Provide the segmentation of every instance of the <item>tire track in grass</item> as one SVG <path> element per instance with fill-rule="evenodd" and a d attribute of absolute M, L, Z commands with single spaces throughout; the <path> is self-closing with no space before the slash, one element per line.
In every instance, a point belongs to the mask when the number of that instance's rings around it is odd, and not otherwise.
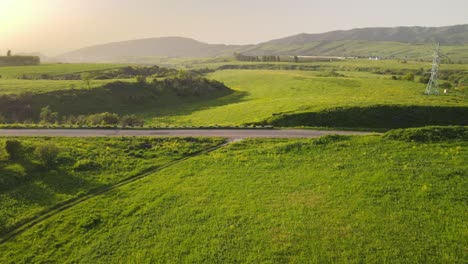
<path fill-rule="evenodd" d="M 206 149 L 204 149 L 196 152 L 170 162 L 162 165 L 154 169 L 150 169 L 137 175 L 125 179 L 113 184 L 90 190 L 86 195 L 74 198 L 58 204 L 42 212 L 38 215 L 25 220 L 15 225 L 7 232 L 1 235 L 0 240 L 0 244 L 5 243 L 31 228 L 40 223 L 66 210 L 98 196 L 109 192 L 120 187 L 127 185 L 141 179 L 158 172 L 164 169 L 189 159 L 201 155 L 206 154 L 226 146 L 230 143 L 236 140 L 227 140 L 217 145 Z"/>

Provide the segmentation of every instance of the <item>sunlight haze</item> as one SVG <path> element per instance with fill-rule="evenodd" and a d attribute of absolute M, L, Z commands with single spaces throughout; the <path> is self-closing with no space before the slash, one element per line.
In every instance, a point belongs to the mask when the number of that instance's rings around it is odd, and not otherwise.
<path fill-rule="evenodd" d="M 405 1 L 401 0 L 387 1 L 360 0 L 354 1 L 331 0 L 327 1 L 294 0 L 288 1 L 247 0 L 229 1 L 201 0 L 197 1 L 185 0 L 102 0 L 98 1 L 92 0 L 0 0 L 0 52 L 11 49 L 17 52 L 40 52 L 50 56 L 75 49 L 97 44 L 134 39 L 169 36 L 183 36 L 210 43 L 237 44 L 253 44 L 300 33 L 319 33 L 332 30 L 350 29 L 358 27 L 427 26 L 443 26 L 467 23 L 467 5 L 465 0 L 431 1 Z"/>

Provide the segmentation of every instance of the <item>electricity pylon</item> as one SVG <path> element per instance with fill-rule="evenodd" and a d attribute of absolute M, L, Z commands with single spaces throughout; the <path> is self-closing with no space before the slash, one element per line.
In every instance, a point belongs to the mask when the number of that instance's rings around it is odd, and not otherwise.
<path fill-rule="evenodd" d="M 424 93 L 427 95 L 438 95 L 439 93 L 439 89 L 438 74 L 440 63 L 440 45 L 438 42 L 434 50 L 432 66 L 431 72 L 431 76 Z"/>

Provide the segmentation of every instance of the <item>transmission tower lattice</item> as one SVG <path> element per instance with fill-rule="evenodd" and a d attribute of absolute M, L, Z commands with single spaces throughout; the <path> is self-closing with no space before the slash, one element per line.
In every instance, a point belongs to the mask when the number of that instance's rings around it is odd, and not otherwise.
<path fill-rule="evenodd" d="M 425 93 L 427 95 L 438 95 L 439 93 L 439 89 L 438 74 L 440 63 L 440 45 L 438 42 L 434 50 L 432 66 L 431 72 L 431 76 L 426 88 Z"/>

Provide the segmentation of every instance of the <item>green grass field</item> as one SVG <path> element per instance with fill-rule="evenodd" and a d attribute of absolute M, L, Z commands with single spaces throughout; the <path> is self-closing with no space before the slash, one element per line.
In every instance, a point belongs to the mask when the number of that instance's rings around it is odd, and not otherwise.
<path fill-rule="evenodd" d="M 466 259 L 467 229 L 466 192 L 468 188 L 467 141 L 409 142 L 387 139 L 379 136 L 346 137 L 330 136 L 313 140 L 246 140 L 177 164 L 148 177 L 78 205 L 48 219 L 8 242 L 0 245 L 0 263 L 74 263 L 350 263 L 463 263 Z"/>
<path fill-rule="evenodd" d="M 330 68 L 331 69 L 344 69 L 353 71 L 360 69 L 363 71 L 377 69 L 404 70 L 417 70 L 422 68 L 428 71 L 431 69 L 431 62 L 409 61 L 403 63 L 398 60 L 377 60 L 379 61 L 364 59 L 350 59 L 338 61 L 325 62 L 321 61 L 317 62 L 303 62 L 299 63 L 283 62 L 253 62 L 231 61 L 213 61 L 213 59 L 207 59 L 201 60 L 174 61 L 174 63 L 179 63 L 189 68 L 203 68 L 207 67 L 212 69 L 216 69 L 225 65 L 267 65 L 290 66 L 295 66 L 299 67 L 302 66 L 311 67 L 315 66 L 324 69 Z M 468 67 L 466 63 L 464 64 L 442 64 L 439 70 L 462 70 L 467 71 Z"/>
<path fill-rule="evenodd" d="M 202 139 L 184 138 L 180 139 L 132 138 L 17 138 L 23 146 L 24 158 L 18 161 L 10 161 L 5 151 L 5 138 L 0 138 L 0 235 L 13 226 L 42 212 L 60 203 L 83 195 L 93 190 L 109 186 L 127 178 L 155 169 L 163 165 L 193 153 L 221 143 L 222 139 Z M 45 144 L 51 144 L 60 148 L 60 153 L 57 160 L 58 166 L 50 170 L 42 167 L 37 158 L 33 155 L 34 149 Z"/>
<path fill-rule="evenodd" d="M 0 75 L 4 78 L 16 78 L 25 75 L 36 74 L 40 74 L 59 75 L 73 73 L 79 73 L 100 70 L 105 70 L 118 68 L 123 67 L 128 65 L 120 64 L 41 64 L 43 65 L 31 66 L 22 66 L 4 67 L 0 67 Z"/>
<path fill-rule="evenodd" d="M 0 79 L 0 94 L 4 94 L 39 93 L 45 93 L 62 90 L 77 89 L 88 89 L 82 80 L 29 80 L 7 79 Z M 95 88 L 100 87 L 108 83 L 116 81 L 133 82 L 136 80 L 132 79 L 123 79 L 121 80 L 115 79 L 111 80 L 95 80 L 91 81 L 90 88 Z"/>
<path fill-rule="evenodd" d="M 75 115 L 109 111 L 121 114 L 135 114 L 145 119 L 147 125 L 164 126 L 199 126 L 220 125 L 227 126 L 266 122 L 278 114 L 313 113 L 339 107 L 356 107 L 365 108 L 377 105 L 389 106 L 454 107 L 468 107 L 466 88 L 452 89 L 448 95 L 434 96 L 423 95 L 425 85 L 417 81 L 419 77 L 414 82 L 391 79 L 391 75 L 374 74 L 375 69 L 416 70 L 422 67 L 427 70 L 431 64 L 424 62 L 413 62 L 403 63 L 396 61 L 347 60 L 334 62 L 300 63 L 296 65 L 321 66 L 320 71 L 302 70 L 268 70 L 260 69 L 238 70 L 222 70 L 207 74 L 208 78 L 223 82 L 235 92 L 222 97 L 216 96 L 209 98 L 192 98 L 185 100 L 176 97 L 160 98 L 149 105 L 137 104 L 113 107 L 110 100 L 99 98 L 78 98 L 79 106 L 70 108 L 57 102 L 56 91 L 70 89 L 73 85 L 78 89 L 84 86 L 83 81 L 35 80 L 0 79 L 0 94 L 18 94 L 27 92 L 44 94 L 39 102 L 31 102 L 38 109 L 48 105 L 55 106 L 51 109 L 63 115 Z M 2 75 L 13 76 L 28 72 L 58 74 L 114 68 L 119 64 L 57 64 L 51 65 L 16 67 L 1 67 Z M 251 63 L 239 62 L 211 62 L 206 59 L 201 59 L 196 63 L 214 68 L 233 63 L 237 65 L 255 65 Z M 466 64 L 442 65 L 442 69 L 467 70 Z M 114 80 L 93 80 L 90 85 L 95 89 L 109 82 L 118 81 Z M 324 77 L 332 69 L 338 69 L 342 77 Z M 443 124 L 434 121 L 422 125 L 432 125 Z M 282 66 L 294 65 L 290 63 L 273 63 Z M 128 97 L 139 97 L 138 91 Z M 105 100 L 105 104 L 95 103 L 100 100 Z M 459 121 L 452 124 L 463 124 Z M 302 124 L 293 124 L 294 127 Z M 396 127 L 390 125 L 386 128 Z M 92 92 L 87 95 L 93 96 Z"/>
<path fill-rule="evenodd" d="M 209 74 L 210 78 L 223 82 L 238 93 L 214 100 L 212 103 L 218 106 L 207 107 L 199 104 L 189 104 L 163 110 L 162 116 L 152 118 L 150 113 L 145 113 L 149 123 L 167 125 L 235 125 L 262 121 L 278 113 L 316 111 L 334 107 L 365 106 L 380 104 L 391 105 L 452 106 L 468 106 L 468 99 L 465 92 L 455 92 L 448 95 L 438 96 L 427 96 L 423 94 L 426 85 L 417 82 L 399 81 L 392 80 L 389 76 L 357 72 L 342 72 L 348 77 L 318 77 L 322 72 L 296 71 L 240 70 L 225 70 Z"/>
<path fill-rule="evenodd" d="M 344 40 L 340 41 L 323 41 L 311 42 L 304 45 L 291 45 L 265 44 L 254 48 L 254 52 L 258 54 L 273 54 L 271 55 L 292 54 L 298 55 L 305 54 L 319 54 L 325 56 L 330 56 L 363 57 L 376 56 L 388 58 L 411 59 L 417 59 L 421 58 L 427 60 L 431 60 L 431 56 L 434 48 L 434 44 L 414 44 L 384 41 L 378 41 L 380 42 L 357 40 Z M 441 53 L 456 62 L 461 61 L 468 62 L 468 45 L 441 45 Z"/>

